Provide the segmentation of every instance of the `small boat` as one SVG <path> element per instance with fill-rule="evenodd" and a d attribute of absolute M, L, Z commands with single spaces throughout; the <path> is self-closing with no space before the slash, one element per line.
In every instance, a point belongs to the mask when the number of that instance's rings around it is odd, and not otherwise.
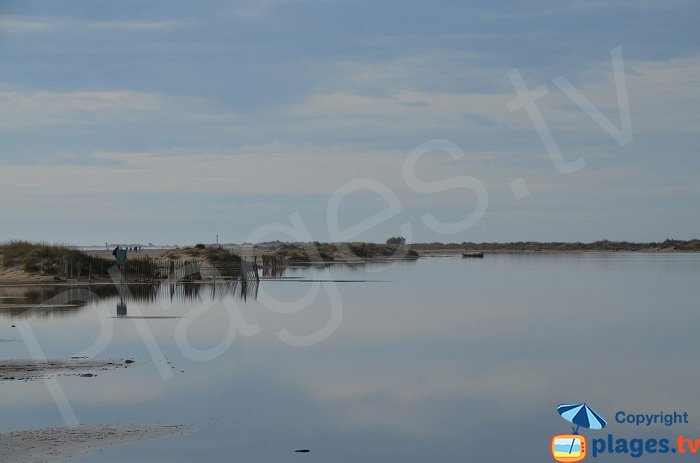
<path fill-rule="evenodd" d="M 482 258 L 484 257 L 484 253 L 482 252 L 465 252 L 463 253 L 462 254 L 463 258 Z"/>

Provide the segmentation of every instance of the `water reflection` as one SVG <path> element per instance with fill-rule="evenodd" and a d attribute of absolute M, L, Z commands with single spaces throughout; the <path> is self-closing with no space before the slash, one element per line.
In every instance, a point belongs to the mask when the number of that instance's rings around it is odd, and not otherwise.
<path fill-rule="evenodd" d="M 81 422 L 183 423 L 201 430 L 184 438 L 110 449 L 100 453 L 100 462 L 138 461 L 207 462 L 222 461 L 282 463 L 294 458 L 293 449 L 312 448 L 311 457 L 339 463 L 362 461 L 421 463 L 426 461 L 529 462 L 549 460 L 549 438 L 570 429 L 555 411 L 558 403 L 587 400 L 611 422 L 616 410 L 647 412 L 678 410 L 689 412 L 692 423 L 673 429 L 624 427 L 610 422 L 610 431 L 620 437 L 700 435 L 700 420 L 697 327 L 700 321 L 697 308 L 700 255 L 600 254 L 558 255 L 499 254 L 471 263 L 458 256 L 422 259 L 414 263 L 397 262 L 384 266 L 332 265 L 329 275 L 306 268 L 287 269 L 281 282 L 267 282 L 256 299 L 257 288 L 188 284 L 126 287 L 122 297 L 117 288 L 105 288 L 94 310 L 84 310 L 71 320 L 33 320 L 31 326 L 48 357 L 63 358 L 85 351 L 105 331 L 115 332 L 101 357 L 137 359 L 130 369 L 101 373 L 90 381 L 69 377 L 59 379 Z M 58 424 L 61 416 L 43 383 L 5 383 L 0 397 L 1 427 L 8 430 Z M 313 332 L 328 321 L 329 297 L 321 289 L 309 308 L 293 313 L 272 312 L 264 303 L 272 298 L 286 303 L 301 299 L 312 285 L 295 281 L 329 278 L 334 279 L 344 308 L 341 327 L 321 344 L 302 348 L 288 347 L 277 334 L 284 329 L 300 335 Z M 148 326 L 174 372 L 172 379 L 162 379 L 139 329 Z M 111 323 L 115 310 L 124 314 L 183 319 Z M 10 359 L 28 355 L 23 343 L 3 343 L 2 353 Z M 239 328 L 254 324 L 260 328 L 257 334 L 237 329 L 226 345 L 231 324 Z M 0 339 L 18 338 L 14 331 L 0 323 Z M 221 354 L 202 360 L 197 354 L 214 351 L 223 343 Z M 3 293 L 19 304 L 24 293 Z M 228 300 L 221 304 L 197 303 L 219 298 Z M 367 284 L 360 281 L 371 279 L 387 283 Z M 92 461 L 93 455 L 75 461 Z"/>
<path fill-rule="evenodd" d="M 43 318 L 72 316 L 79 312 L 88 304 L 102 300 L 116 299 L 117 316 L 127 316 L 129 301 L 152 304 L 159 301 L 182 302 L 200 301 L 209 299 L 219 300 L 230 295 L 244 301 L 249 299 L 257 300 L 259 291 L 259 282 L 255 280 L 237 279 L 223 279 L 210 282 L 190 282 L 166 281 L 158 283 L 143 283 L 103 284 L 75 287 L 63 285 L 51 286 L 34 286 L 0 287 L 0 317 L 25 318 Z M 407 265 L 415 265 L 415 260 L 390 262 L 355 262 L 317 263 L 288 267 L 277 266 L 261 268 L 262 280 L 311 279 L 318 271 L 332 268 L 341 273 L 355 274 L 380 272 L 392 266 Z"/>
<path fill-rule="evenodd" d="M 128 311 L 127 306 L 122 297 L 120 300 L 118 304 L 117 305 L 117 316 L 118 318 L 125 317 L 128 315 Z"/>
<path fill-rule="evenodd" d="M 237 281 L 226 280 L 216 283 L 177 283 L 101 285 L 82 287 L 57 286 L 53 287 L 0 287 L 0 317 L 21 318 L 37 318 L 66 317 L 75 315 L 90 304 L 104 300 L 116 299 L 116 317 L 127 317 L 129 302 L 154 304 L 160 301 L 179 302 L 188 302 L 208 300 L 219 300 L 230 296 L 245 301 L 251 298 L 255 301 L 258 296 L 259 282 L 241 280 Z"/>
<path fill-rule="evenodd" d="M 0 316 L 7 316 L 15 318 L 42 318 L 71 316 L 80 311 L 87 303 L 99 299 L 98 295 L 91 291 L 83 288 L 49 287 L 2 287 L 0 291 Z"/>
<path fill-rule="evenodd" d="M 275 266 L 271 267 L 262 267 L 262 277 L 266 279 L 279 279 L 284 277 L 286 269 L 285 267 Z"/>

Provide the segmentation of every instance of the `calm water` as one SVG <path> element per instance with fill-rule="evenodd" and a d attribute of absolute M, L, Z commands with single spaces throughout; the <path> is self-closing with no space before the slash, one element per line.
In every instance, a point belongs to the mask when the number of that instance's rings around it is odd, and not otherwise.
<path fill-rule="evenodd" d="M 133 368 L 98 372 L 97 378 L 62 377 L 58 379 L 78 419 L 85 424 L 119 423 L 188 424 L 200 430 L 185 437 L 114 447 L 73 461 L 205 462 L 370 461 L 382 462 L 471 461 L 549 461 L 550 436 L 571 430 L 554 409 L 559 402 L 588 402 L 610 421 L 609 432 L 621 437 L 700 435 L 700 337 L 700 254 L 615 254 L 525 255 L 501 254 L 479 259 L 443 257 L 383 265 L 287 270 L 282 281 L 264 281 L 256 288 L 211 287 L 142 289 L 123 296 L 104 290 L 83 306 L 52 310 L 1 309 L 0 316 L 0 358 L 29 358 L 26 340 L 13 324 L 28 326 L 49 359 L 94 353 L 99 358 L 136 359 Z M 63 425 L 63 420 L 44 382 L 0 382 L 0 431 Z M 613 423 L 617 410 L 633 412 L 688 411 L 690 425 L 644 428 Z M 1 289 L 1 304 L 33 303 L 51 297 L 52 293 Z M 115 318 L 126 313 L 128 317 L 185 317 L 157 319 Z M 310 454 L 293 454 L 299 447 L 312 449 Z M 326 336 L 320 343 L 301 347 L 290 344 L 307 344 Z M 158 352 L 170 363 L 159 364 Z M 317 283 L 308 280 L 346 280 Z"/>

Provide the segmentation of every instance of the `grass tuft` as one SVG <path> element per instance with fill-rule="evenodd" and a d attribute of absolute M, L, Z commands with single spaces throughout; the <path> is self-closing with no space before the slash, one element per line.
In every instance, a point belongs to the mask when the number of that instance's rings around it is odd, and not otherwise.
<path fill-rule="evenodd" d="M 6 268 L 18 267 L 29 273 L 38 273 L 50 275 L 62 274 L 68 261 L 71 266 L 80 266 L 85 273 L 91 267 L 93 275 L 107 275 L 107 269 L 115 264 L 112 260 L 91 256 L 80 251 L 63 245 L 52 245 L 45 243 L 33 243 L 26 241 L 11 241 L 0 245 L 0 253 L 2 266 Z"/>

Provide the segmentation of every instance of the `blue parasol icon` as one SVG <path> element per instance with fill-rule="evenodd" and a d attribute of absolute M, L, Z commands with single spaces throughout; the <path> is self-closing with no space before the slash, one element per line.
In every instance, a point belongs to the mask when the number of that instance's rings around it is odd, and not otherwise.
<path fill-rule="evenodd" d="M 606 420 L 584 403 L 582 404 L 562 404 L 557 407 L 558 413 L 566 420 L 576 425 L 572 432 L 577 435 L 580 426 L 591 429 L 603 429 L 607 424 Z M 575 439 L 573 439 L 569 453 L 571 453 L 574 447 Z"/>
<path fill-rule="evenodd" d="M 562 404 L 557 407 L 558 413 L 566 420 L 576 425 L 574 430 L 574 434 L 578 434 L 578 430 L 580 426 L 591 429 L 603 429 L 607 424 L 606 420 L 584 403 L 582 404 Z"/>

